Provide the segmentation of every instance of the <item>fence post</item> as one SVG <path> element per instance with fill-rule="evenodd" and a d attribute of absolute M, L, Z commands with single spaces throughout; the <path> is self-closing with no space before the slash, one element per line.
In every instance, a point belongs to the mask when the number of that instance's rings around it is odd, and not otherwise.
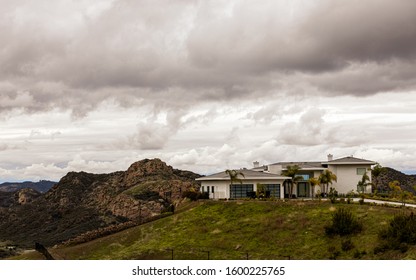
<path fill-rule="evenodd" d="M 174 249 L 170 248 L 169 248 L 165 250 L 170 251 L 171 251 L 171 258 L 173 261 L 174 257 Z"/>
<path fill-rule="evenodd" d="M 206 259 L 210 260 L 210 251 L 201 251 L 207 253 L 207 257 L 209 257 Z"/>

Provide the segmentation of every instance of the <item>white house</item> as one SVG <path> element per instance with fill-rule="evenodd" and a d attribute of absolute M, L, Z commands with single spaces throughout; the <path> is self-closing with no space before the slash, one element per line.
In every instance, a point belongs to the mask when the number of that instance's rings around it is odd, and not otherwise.
<path fill-rule="evenodd" d="M 208 192 L 210 198 L 215 199 L 240 198 L 249 197 L 257 190 L 258 186 L 263 186 L 269 195 L 279 198 L 284 198 L 289 196 L 289 183 L 291 178 L 283 176 L 282 173 L 291 165 L 296 165 L 300 167 L 298 175 L 304 178 L 298 182 L 293 190 L 293 194 L 297 197 L 312 197 L 314 194 L 312 189 L 308 180 L 313 177 L 318 178 L 321 173 L 325 170 L 329 170 L 337 176 L 337 181 L 332 183 L 330 186 L 335 188 L 340 194 L 345 194 L 353 190 L 356 191 L 358 182 L 362 179 L 363 174 L 367 173 L 370 179 L 369 183 L 371 183 L 371 166 L 377 163 L 369 160 L 356 158 L 351 156 L 337 159 L 334 160 L 332 155 L 328 155 L 328 161 L 300 162 L 281 162 L 260 166 L 258 162 L 254 162 L 254 168 L 250 169 L 243 169 L 239 170 L 244 176 L 240 176 L 242 183 L 235 183 L 231 184 L 229 175 L 225 172 L 218 173 L 196 179 L 201 182 L 201 192 Z M 320 187 L 316 186 L 314 191 L 317 192 Z M 371 192 L 369 187 L 364 191 Z"/>
<path fill-rule="evenodd" d="M 241 198 L 250 197 L 251 193 L 256 192 L 260 183 L 270 195 L 279 198 L 285 195 L 284 194 L 283 184 L 285 180 L 289 180 L 291 178 L 266 172 L 245 169 L 237 170 L 244 175 L 237 178 L 242 180 L 241 184 L 235 182 L 231 184 L 229 175 L 225 172 L 226 171 L 195 179 L 201 182 L 201 192 L 208 192 L 210 198 L 214 199 Z"/>

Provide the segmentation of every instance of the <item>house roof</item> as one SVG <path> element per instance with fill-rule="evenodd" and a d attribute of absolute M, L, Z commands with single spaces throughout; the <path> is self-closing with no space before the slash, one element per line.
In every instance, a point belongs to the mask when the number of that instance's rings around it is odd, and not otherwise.
<path fill-rule="evenodd" d="M 283 169 L 284 169 L 288 168 L 286 167 L 292 165 L 296 165 L 300 167 L 301 169 L 306 170 L 321 170 L 326 169 L 323 167 L 321 162 L 278 162 L 270 165 L 281 165 Z"/>
<path fill-rule="evenodd" d="M 274 179 L 274 180 L 278 179 L 283 180 L 290 179 L 290 177 L 281 176 L 274 174 L 259 171 L 255 171 L 246 169 L 241 169 L 236 171 L 243 173 L 244 177 L 240 176 L 239 175 L 239 179 L 245 180 L 256 179 Z M 223 180 L 229 180 L 230 176 L 224 171 L 222 172 L 221 172 L 206 176 L 195 179 L 198 181 Z"/>
<path fill-rule="evenodd" d="M 323 162 L 322 164 L 334 165 L 349 164 L 359 164 L 372 165 L 376 164 L 376 162 L 368 160 L 357 158 L 350 156 L 346 157 L 345 157 L 337 159 L 331 161 Z"/>
<path fill-rule="evenodd" d="M 321 162 L 311 161 L 313 162 L 281 162 L 270 164 L 273 165 L 281 165 L 283 169 L 285 169 L 290 165 L 296 165 L 300 167 L 300 169 L 307 170 L 322 170 L 326 169 L 322 166 L 325 165 L 354 165 L 352 164 L 372 165 L 376 164 L 376 162 L 368 160 L 357 158 L 351 156 L 345 157 L 329 161 Z"/>

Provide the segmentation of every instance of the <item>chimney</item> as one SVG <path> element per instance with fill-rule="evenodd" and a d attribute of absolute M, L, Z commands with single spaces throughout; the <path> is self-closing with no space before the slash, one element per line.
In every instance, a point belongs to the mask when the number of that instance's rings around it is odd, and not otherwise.
<path fill-rule="evenodd" d="M 253 162 L 253 164 L 254 168 L 258 168 L 259 167 L 259 163 L 260 162 L 257 161 Z"/>
<path fill-rule="evenodd" d="M 329 154 L 327 155 L 328 161 L 332 161 L 333 159 L 333 155 L 331 154 Z"/>

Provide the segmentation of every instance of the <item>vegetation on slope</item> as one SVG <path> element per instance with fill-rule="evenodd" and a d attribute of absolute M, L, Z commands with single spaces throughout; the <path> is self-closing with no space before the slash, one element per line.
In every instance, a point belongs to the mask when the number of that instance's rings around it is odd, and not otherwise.
<path fill-rule="evenodd" d="M 174 259 L 257 259 L 389 259 L 416 259 L 416 249 L 412 244 L 406 251 L 392 250 L 374 251 L 380 242 L 379 232 L 388 225 L 395 215 L 404 211 L 412 211 L 397 208 L 371 205 L 345 204 L 332 204 L 322 201 L 226 201 L 198 202 L 198 206 L 178 214 L 86 243 L 68 247 L 59 247 L 51 250 L 52 254 L 62 259 L 171 259 L 173 254 Z M 362 231 L 355 234 L 343 236 L 338 235 L 330 236 L 325 235 L 325 227 L 331 224 L 333 213 L 340 207 L 348 209 L 363 226 Z M 34 255 L 29 255 L 28 258 L 34 258 Z"/>
<path fill-rule="evenodd" d="M 381 173 L 377 179 L 377 187 L 378 191 L 385 192 L 389 192 L 390 190 L 389 183 L 393 181 L 399 181 L 402 188 L 402 189 L 414 193 L 415 191 L 414 187 L 416 186 L 416 176 L 414 175 L 407 175 L 401 172 L 394 169 L 388 167 L 384 167 L 383 170 L 385 171 Z"/>

